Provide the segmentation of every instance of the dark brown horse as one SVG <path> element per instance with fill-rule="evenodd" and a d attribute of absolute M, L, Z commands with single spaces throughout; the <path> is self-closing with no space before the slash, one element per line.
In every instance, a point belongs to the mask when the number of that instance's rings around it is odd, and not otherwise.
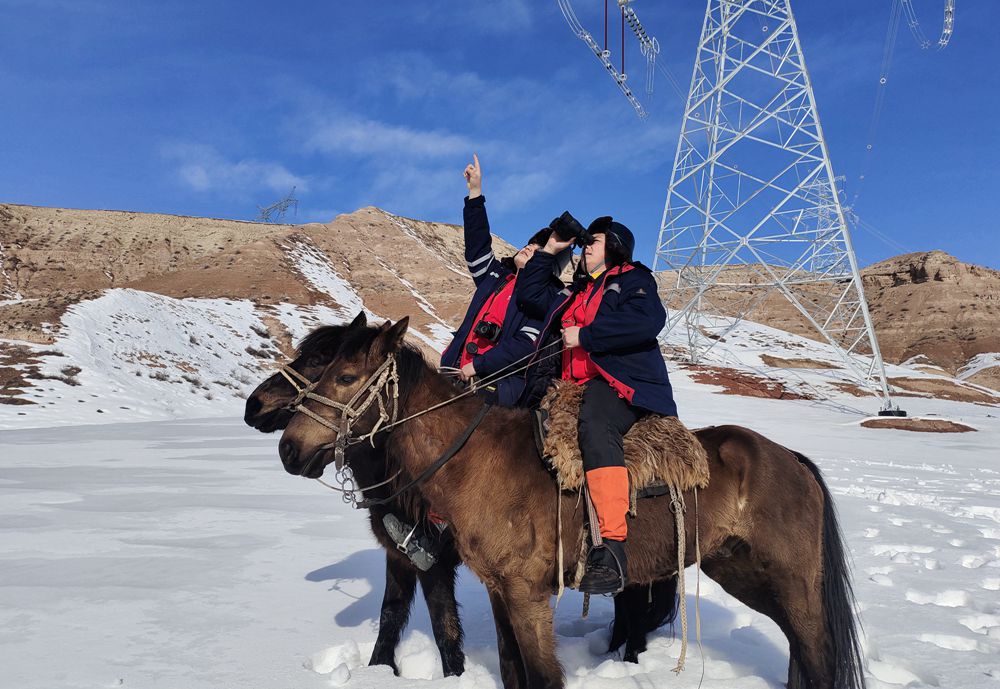
<path fill-rule="evenodd" d="M 463 636 L 454 589 L 457 567 L 462 562 L 448 532 L 441 536 L 439 561 L 429 571 L 422 571 L 396 549 L 381 520 L 388 511 L 414 524 L 426 515 L 426 506 L 408 496 L 388 505 L 370 507 L 369 518 L 373 534 L 386 551 L 386 575 L 378 635 L 369 665 L 389 665 L 396 673 L 395 652 L 409 617 L 418 580 L 424 593 L 445 676 L 462 674 L 464 669 Z M 334 357 L 347 331 L 366 327 L 366 319 L 362 311 L 349 326 L 323 326 L 314 330 L 300 343 L 294 360 L 287 365 L 296 384 L 279 372 L 262 382 L 246 400 L 244 422 L 265 434 L 284 429 L 294 414 L 289 405 L 293 403 L 304 381 L 315 381 Z M 676 613 L 676 576 L 648 587 L 629 587 L 615 598 L 615 617 L 609 651 L 615 651 L 625 643 L 624 660 L 638 663 L 638 655 L 646 650 L 646 634 L 673 620 Z M 384 479 L 381 462 L 362 456 L 366 450 L 371 453 L 384 452 L 385 439 L 381 438 L 374 447 L 367 445 L 353 453 L 359 485 L 372 485 Z M 365 497 L 377 499 L 385 497 L 393 486 L 366 492 Z"/>
<path fill-rule="evenodd" d="M 369 665 L 389 665 L 398 675 L 395 652 L 409 618 L 418 580 L 423 591 L 445 676 L 460 675 L 464 672 L 463 632 L 455 596 L 456 570 L 461 561 L 448 531 L 443 536 L 437 563 L 427 571 L 420 570 L 396 546 L 385 529 L 383 518 L 389 511 L 413 524 L 426 518 L 426 505 L 416 496 L 406 496 L 390 505 L 369 508 L 369 520 L 373 534 L 386 552 L 385 588 L 381 608 L 378 634 Z M 284 429 L 294 415 L 289 406 L 299 393 L 287 376 L 276 373 L 260 384 L 247 399 L 244 420 L 248 425 L 266 433 Z M 296 374 L 306 381 L 316 380 L 333 359 L 348 329 L 365 327 L 366 320 L 363 312 L 348 326 L 324 326 L 313 331 L 300 343 L 295 359 L 287 366 L 296 372 L 290 374 L 300 388 Z M 373 485 L 385 480 L 385 442 L 383 438 L 373 446 L 367 444 L 358 448 L 356 479 L 360 486 Z M 387 496 L 391 485 L 365 492 L 365 497 L 378 499 Z"/>
<path fill-rule="evenodd" d="M 556 654 L 550 597 L 557 579 L 557 500 L 561 500 L 565 574 L 568 580 L 577 564 L 583 537 L 583 515 L 575 495 L 557 495 L 557 485 L 542 463 L 533 440 L 527 412 L 493 407 L 482 417 L 483 403 L 472 396 L 453 401 L 455 388 L 426 364 L 419 352 L 402 342 L 409 321 L 404 319 L 395 325 L 349 333 L 337 356 L 320 377 L 316 392 L 327 401 L 307 400 L 304 406 L 334 424 L 341 420 L 338 406 L 374 387 L 374 371 L 389 371 L 398 382 L 400 424 L 390 425 L 388 458 L 416 477 L 427 471 L 477 416 L 482 423 L 453 458 L 418 487 L 424 499 L 453 526 L 458 551 L 487 587 L 495 618 L 504 687 L 561 687 L 564 679 Z M 771 618 L 788 637 L 790 653 L 788 686 L 818 689 L 855 689 L 864 686 L 850 579 L 831 497 L 817 468 L 807 459 L 743 427 L 725 426 L 702 429 L 697 433 L 710 458 L 711 480 L 706 490 L 683 495 L 688 506 L 687 561 L 678 564 L 669 498 L 648 498 L 631 524 L 628 551 L 630 583 L 641 585 L 664 579 L 695 561 L 695 536 L 699 536 L 704 572 L 745 604 Z M 326 448 L 337 434 L 302 413 L 290 421 L 278 448 L 287 470 L 311 475 L 331 460 Z M 371 430 L 378 421 L 374 406 L 354 421 L 353 437 Z M 378 394 L 392 395 L 389 387 L 379 386 Z M 410 419 L 410 414 L 434 408 Z"/>

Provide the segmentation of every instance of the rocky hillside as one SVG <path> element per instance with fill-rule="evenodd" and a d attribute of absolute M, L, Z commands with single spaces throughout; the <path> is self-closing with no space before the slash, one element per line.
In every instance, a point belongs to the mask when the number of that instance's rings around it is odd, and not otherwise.
<path fill-rule="evenodd" d="M 51 344 L 66 308 L 110 288 L 129 288 L 174 297 L 246 299 L 263 308 L 281 303 L 344 306 L 307 268 L 329 260 L 329 268 L 354 287 L 358 296 L 371 311 L 389 318 L 411 313 L 418 329 L 435 344 L 464 308 L 470 283 L 463 259 L 461 230 L 455 226 L 413 221 L 370 207 L 336 218 L 330 224 L 279 225 L 111 211 L 89 211 L 0 205 L 1 295 L 8 300 L 0 305 L 0 337 Z M 511 250 L 508 244 L 498 239 L 498 252 Z"/>
<path fill-rule="evenodd" d="M 157 417 L 167 399 L 174 415 L 215 414 L 218 400 L 239 398 L 291 351 L 295 342 L 317 324 L 347 321 L 363 308 L 375 320 L 410 315 L 412 339 L 432 357 L 445 346 L 465 308 L 473 286 L 465 266 L 460 227 L 401 218 L 376 208 L 365 208 L 323 224 L 277 225 L 127 212 L 70 210 L 0 204 L 0 412 L 31 417 L 32 424 L 85 420 L 92 414 Z M 863 277 L 881 345 L 888 361 L 907 364 L 915 371 L 956 375 L 978 384 L 1000 388 L 1000 272 L 961 263 L 941 251 L 901 256 L 866 268 Z M 750 319 L 782 331 L 810 337 L 809 325 L 781 298 L 763 302 Z M 808 362 L 783 364 L 761 359 L 755 366 L 803 368 Z M 511 253 L 513 247 L 496 238 L 497 253 Z"/>
<path fill-rule="evenodd" d="M 990 354 L 1000 352 L 1000 272 L 983 267 L 964 263 L 940 250 L 902 255 L 870 266 L 863 271 L 866 295 L 870 304 L 883 354 L 889 361 L 900 362 L 911 360 L 923 361 L 964 378 L 995 388 L 1000 387 L 1000 368 L 989 366 Z"/>
<path fill-rule="evenodd" d="M 461 227 L 416 221 L 368 207 L 323 224 L 275 225 L 161 215 L 0 205 L 0 402 L 24 406 L 36 404 L 62 408 L 74 394 L 58 394 L 62 385 L 82 384 L 88 375 L 112 376 L 108 382 L 124 396 L 141 381 L 147 397 L 160 395 L 154 383 L 169 380 L 190 387 L 205 399 L 206 414 L 217 394 L 240 395 L 316 324 L 344 321 L 363 309 L 374 319 L 411 317 L 411 338 L 429 354 L 439 352 L 450 340 L 452 327 L 464 312 L 472 286 L 464 261 Z M 501 256 L 514 249 L 498 238 L 494 246 Z M 110 367 L 113 371 L 89 371 L 89 367 Z"/>
<path fill-rule="evenodd" d="M 1000 387 L 1000 271 L 965 263 L 941 251 L 904 254 L 875 264 L 861 270 L 865 292 L 883 356 L 887 362 L 912 365 L 933 372 L 944 373 L 994 388 Z M 750 304 L 754 305 L 748 319 L 809 338 L 818 339 L 816 331 L 792 304 L 775 292 L 765 295 L 765 288 L 745 287 L 737 289 L 717 287 L 710 292 L 710 307 L 727 317 L 740 313 Z M 752 283 L 760 280 L 759 273 L 745 268 L 733 267 L 721 271 L 720 283 Z M 814 286 L 796 287 L 800 297 L 817 302 L 830 296 Z M 672 283 L 672 274 L 664 273 L 659 278 L 665 287 Z"/>

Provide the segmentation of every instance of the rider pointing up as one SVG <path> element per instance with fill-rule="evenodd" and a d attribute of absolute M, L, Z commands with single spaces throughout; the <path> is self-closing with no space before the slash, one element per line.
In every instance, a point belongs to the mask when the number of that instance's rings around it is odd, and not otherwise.
<path fill-rule="evenodd" d="M 487 396 L 498 404 L 514 407 L 523 390 L 524 375 L 510 375 L 520 362 L 533 352 L 542 325 L 537 316 L 531 317 L 513 300 L 514 288 L 519 272 L 538 249 L 545 245 L 552 231 L 548 228 L 539 231 L 512 257 L 498 259 L 493 252 L 492 241 L 482 188 L 482 175 L 478 157 L 474 155 L 474 162 L 466 167 L 464 173 L 469 192 L 463 211 L 466 261 L 476 287 L 466 314 L 451 343 L 442 355 L 441 366 L 458 368 L 462 379 L 499 377 L 498 381 L 487 388 Z M 563 286 L 556 277 L 569 259 L 569 252 L 564 252 L 559 261 L 554 257 L 545 281 Z"/>
<path fill-rule="evenodd" d="M 467 313 L 453 339 L 442 355 L 441 367 L 456 369 L 464 382 L 476 378 L 486 384 L 479 390 L 489 401 L 504 406 L 516 406 L 524 388 L 524 376 L 517 370 L 534 351 L 541 327 L 540 314 L 531 315 L 513 299 L 515 285 L 520 271 L 535 252 L 545 245 L 552 231 L 548 228 L 538 231 L 514 257 L 497 258 L 493 252 L 492 241 L 482 188 L 482 175 L 478 157 L 474 155 L 474 162 L 466 166 L 464 173 L 469 192 L 464 208 L 465 257 L 475 288 Z M 387 531 L 401 550 L 422 570 L 433 565 L 436 554 L 433 533 L 428 534 L 421 524 L 409 525 L 390 514 L 383 519 Z M 557 277 L 570 259 L 571 251 L 563 251 L 560 257 L 552 256 L 549 274 L 537 278 L 549 288 L 561 289 L 563 285 Z M 431 513 L 429 520 L 443 530 L 444 522 Z"/>
<path fill-rule="evenodd" d="M 542 251 L 536 252 L 519 277 L 517 297 L 520 302 L 549 310 L 545 328 L 560 328 L 564 347 L 561 378 L 585 386 L 579 417 L 579 439 L 588 488 L 597 513 L 602 546 L 591 548 L 579 590 L 588 593 L 615 593 L 624 587 L 627 574 L 625 551 L 629 497 L 628 477 L 624 462 L 623 436 L 637 420 L 651 412 L 674 417 L 677 413 L 665 364 L 656 339 L 667 317 L 650 270 L 632 259 L 635 239 L 628 228 L 606 216 L 594 220 L 583 238 L 560 239 L 554 231 Z M 580 240 L 585 243 L 579 276 L 572 290 L 555 293 L 545 283 L 556 254 Z"/>

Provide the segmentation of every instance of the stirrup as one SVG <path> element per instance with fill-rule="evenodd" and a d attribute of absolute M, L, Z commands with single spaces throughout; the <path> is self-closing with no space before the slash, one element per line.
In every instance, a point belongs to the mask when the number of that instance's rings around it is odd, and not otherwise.
<path fill-rule="evenodd" d="M 437 562 L 437 558 L 424 543 L 417 531 L 419 524 L 411 526 L 402 522 L 393 513 L 387 513 L 383 518 L 383 524 L 388 534 L 396 545 L 397 550 L 407 556 L 416 567 L 422 571 L 427 571 Z"/>

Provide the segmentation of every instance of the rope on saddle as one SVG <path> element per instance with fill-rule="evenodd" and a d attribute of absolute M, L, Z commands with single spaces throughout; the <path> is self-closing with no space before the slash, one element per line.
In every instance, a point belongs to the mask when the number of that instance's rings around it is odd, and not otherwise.
<path fill-rule="evenodd" d="M 684 669 L 687 646 L 688 626 L 686 602 L 685 581 L 686 535 L 685 537 L 684 516 L 685 506 L 682 494 L 678 491 L 674 485 L 670 483 L 669 490 L 671 499 L 670 508 L 675 517 L 677 536 L 677 565 L 679 612 L 681 620 L 681 648 L 677 663 L 673 671 L 678 674 Z"/>
<path fill-rule="evenodd" d="M 561 478 L 557 478 L 557 555 L 558 589 L 554 609 L 557 609 L 565 590 L 564 573 L 564 560 L 562 530 L 562 483 Z"/>
<path fill-rule="evenodd" d="M 695 552 L 697 570 L 696 575 L 696 594 L 695 617 L 696 639 L 698 644 L 702 662 L 702 667 L 701 678 L 699 682 L 699 689 L 704 679 L 705 673 L 705 659 L 701 633 L 700 598 L 700 584 L 701 564 L 700 541 L 699 511 L 698 502 L 698 489 L 696 486 L 693 491 L 695 504 L 695 542 L 696 554 Z"/>

